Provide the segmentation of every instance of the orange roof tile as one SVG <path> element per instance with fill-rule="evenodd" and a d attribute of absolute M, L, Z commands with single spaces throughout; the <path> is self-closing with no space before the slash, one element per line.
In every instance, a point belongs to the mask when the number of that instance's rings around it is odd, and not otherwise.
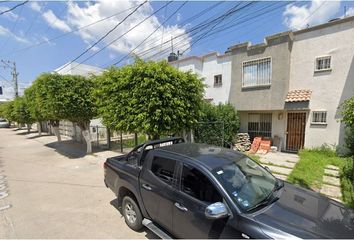
<path fill-rule="evenodd" d="M 304 90 L 293 90 L 289 91 L 286 97 L 285 102 L 295 102 L 308 101 L 310 100 L 312 91 L 310 90 L 306 90 L 302 89 Z"/>

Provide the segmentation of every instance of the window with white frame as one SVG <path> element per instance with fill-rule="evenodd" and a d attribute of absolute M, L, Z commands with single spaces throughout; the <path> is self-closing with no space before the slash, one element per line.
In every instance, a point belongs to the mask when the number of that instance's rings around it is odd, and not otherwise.
<path fill-rule="evenodd" d="M 243 61 L 243 66 L 242 87 L 247 87 L 263 85 L 267 85 L 271 84 L 271 59 L 272 58 L 268 57 L 266 58 L 260 59 L 244 62 Z"/>
<path fill-rule="evenodd" d="M 1 85 L 0 88 L 0 95 L 3 95 L 3 89 Z"/>
<path fill-rule="evenodd" d="M 312 118 L 311 123 L 314 124 L 327 124 L 327 111 L 313 111 L 312 114 Z"/>
<path fill-rule="evenodd" d="M 324 57 L 320 57 L 316 58 L 316 62 L 315 71 L 319 71 L 330 70 L 331 68 L 331 58 L 330 56 L 326 56 Z"/>
<path fill-rule="evenodd" d="M 214 86 L 222 86 L 222 76 L 220 73 L 219 75 L 215 75 L 214 78 Z"/>

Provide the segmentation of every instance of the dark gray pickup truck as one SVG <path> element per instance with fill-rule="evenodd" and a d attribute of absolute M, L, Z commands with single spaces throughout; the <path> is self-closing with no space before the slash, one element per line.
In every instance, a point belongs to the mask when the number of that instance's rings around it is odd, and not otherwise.
<path fill-rule="evenodd" d="M 105 163 L 105 183 L 116 195 L 127 225 L 134 230 L 138 230 L 145 226 L 162 238 L 269 238 L 354 238 L 354 212 L 338 202 L 327 198 L 310 190 L 303 189 L 277 179 L 266 169 L 259 165 L 244 154 L 227 149 L 204 144 L 186 143 L 180 138 L 170 138 L 165 140 L 151 141 L 139 146 L 126 155 L 110 158 Z"/>

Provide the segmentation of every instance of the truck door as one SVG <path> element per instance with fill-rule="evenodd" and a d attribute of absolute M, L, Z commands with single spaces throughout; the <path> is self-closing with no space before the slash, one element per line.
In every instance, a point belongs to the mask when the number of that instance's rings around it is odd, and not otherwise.
<path fill-rule="evenodd" d="M 176 179 L 175 174 L 177 166 L 176 161 L 174 160 L 166 154 L 162 153 L 149 154 L 149 155 L 140 177 L 140 184 L 142 199 L 146 210 L 152 220 L 162 226 L 168 231 L 172 231 L 172 214 L 174 199 L 176 192 Z"/>
<path fill-rule="evenodd" d="M 185 164 L 180 163 L 182 167 L 178 182 L 180 182 L 174 203 L 173 214 L 173 234 L 178 238 L 189 238 L 193 239 L 202 238 L 241 238 L 240 233 L 230 226 L 231 224 L 230 218 L 227 218 L 215 220 L 207 219 L 205 215 L 205 210 L 208 205 L 218 202 L 224 202 L 221 194 L 206 175 L 195 167 Z"/>

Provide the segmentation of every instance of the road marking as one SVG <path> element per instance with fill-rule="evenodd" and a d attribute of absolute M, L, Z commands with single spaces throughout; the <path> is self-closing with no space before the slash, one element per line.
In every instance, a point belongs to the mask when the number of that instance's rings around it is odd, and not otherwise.
<path fill-rule="evenodd" d="M 9 204 L 7 205 L 6 205 L 2 207 L 0 207 L 0 211 L 1 211 L 11 208 L 11 205 Z"/>
<path fill-rule="evenodd" d="M 6 191 L 2 191 L 1 193 L 0 191 L 0 200 L 5 198 L 9 195 Z"/>

